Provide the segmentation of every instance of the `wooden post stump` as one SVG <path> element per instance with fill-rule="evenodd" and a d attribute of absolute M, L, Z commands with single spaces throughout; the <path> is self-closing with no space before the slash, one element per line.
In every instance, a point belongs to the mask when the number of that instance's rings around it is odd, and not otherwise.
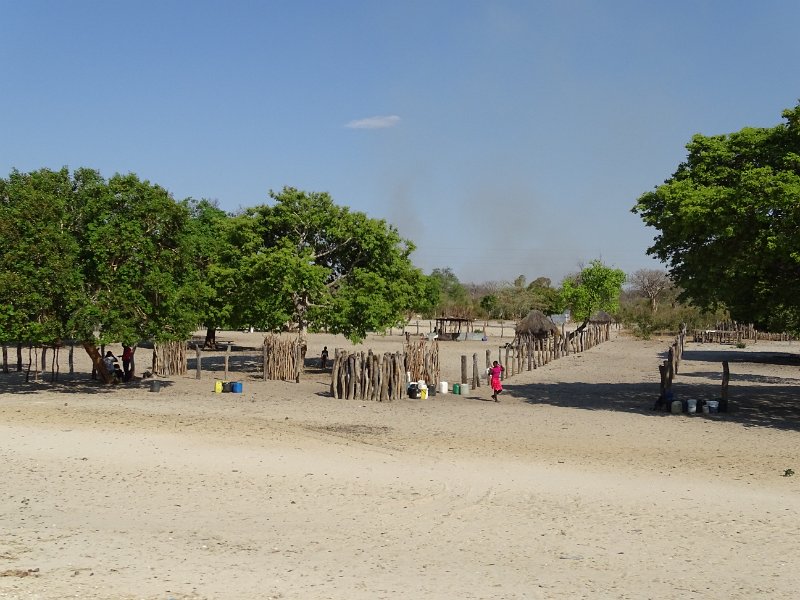
<path fill-rule="evenodd" d="M 728 386 L 730 377 L 729 366 L 728 360 L 722 362 L 723 369 L 723 373 L 721 391 L 721 397 L 719 407 L 720 412 L 728 412 Z"/>

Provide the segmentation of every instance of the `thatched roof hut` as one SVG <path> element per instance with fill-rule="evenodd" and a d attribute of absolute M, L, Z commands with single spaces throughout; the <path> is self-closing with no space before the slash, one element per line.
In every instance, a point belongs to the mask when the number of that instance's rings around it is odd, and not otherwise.
<path fill-rule="evenodd" d="M 538 310 L 532 310 L 521 320 L 516 324 L 515 333 L 517 337 L 524 337 L 528 336 L 537 337 L 545 337 L 552 332 L 556 336 L 560 334 L 559 328 L 543 313 Z"/>
<path fill-rule="evenodd" d="M 603 324 L 612 323 L 616 320 L 608 313 L 603 311 L 599 311 L 594 313 L 589 320 L 589 323 L 596 324 Z"/>

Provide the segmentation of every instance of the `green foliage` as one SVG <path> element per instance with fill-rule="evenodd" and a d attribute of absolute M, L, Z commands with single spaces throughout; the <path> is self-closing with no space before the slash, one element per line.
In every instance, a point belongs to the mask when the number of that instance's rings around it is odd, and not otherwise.
<path fill-rule="evenodd" d="M 400 237 L 396 229 L 385 222 L 334 204 L 327 193 L 309 193 L 285 187 L 280 193 L 270 193 L 276 204 L 260 206 L 248 211 L 249 229 L 255 233 L 254 242 L 242 256 L 241 271 L 247 282 L 243 302 L 239 302 L 241 315 L 254 325 L 271 330 L 280 329 L 290 322 L 296 323 L 302 332 L 308 327 L 326 328 L 332 333 L 340 333 L 354 341 L 362 340 L 369 330 L 383 329 L 398 324 L 407 312 L 427 305 L 435 288 L 409 260 L 414 245 Z"/>
<path fill-rule="evenodd" d="M 187 239 L 191 259 L 202 276 L 194 293 L 200 310 L 200 322 L 213 329 L 224 326 L 237 328 L 245 324 L 236 321 L 234 300 L 237 289 L 237 276 L 241 259 L 241 251 L 232 238 L 235 231 L 234 220 L 218 207 L 216 203 L 205 199 L 198 201 L 190 199 L 185 202 L 190 214 L 187 233 Z"/>
<path fill-rule="evenodd" d="M 82 294 L 80 273 L 75 269 L 80 249 L 71 231 L 74 218 L 71 195 L 72 182 L 66 169 L 56 172 L 44 169 L 27 175 L 13 170 L 7 180 L 0 179 L 0 306 L 0 327 L 4 340 L 35 344 L 61 339 L 70 335 L 73 326 L 71 316 L 72 308 Z"/>
<path fill-rule="evenodd" d="M 552 287 L 550 278 L 540 277 L 533 281 L 527 288 L 532 297 L 531 308 L 541 310 L 544 314 L 549 315 L 563 313 L 566 309 L 566 305 L 558 289 Z"/>
<path fill-rule="evenodd" d="M 626 277 L 623 271 L 605 266 L 600 260 L 593 260 L 588 267 L 583 268 L 575 279 L 567 278 L 562 284 L 561 297 L 565 305 L 570 309 L 573 320 L 588 321 L 592 315 L 598 311 L 604 311 L 611 314 L 618 312 L 621 289 Z"/>
<path fill-rule="evenodd" d="M 503 319 L 520 319 L 534 309 L 540 310 L 547 314 L 553 314 L 562 312 L 563 308 L 558 291 L 551 287 L 549 278 L 539 277 L 525 287 L 525 276 L 520 275 L 511 284 L 507 283 L 503 284 L 489 283 L 471 286 L 475 293 L 477 306 L 485 317 Z"/>
<path fill-rule="evenodd" d="M 415 286 L 415 291 L 413 301 L 409 313 L 421 314 L 429 318 L 436 316 L 436 311 L 441 295 L 440 283 L 438 279 L 429 275 L 420 274 L 421 282 Z"/>
<path fill-rule="evenodd" d="M 497 310 L 499 306 L 499 302 L 498 297 L 494 294 L 489 294 L 480 299 L 479 305 L 485 312 L 489 316 L 495 316 Z"/>
<path fill-rule="evenodd" d="M 656 315 L 642 302 L 635 304 L 620 307 L 619 316 L 620 320 L 626 328 L 630 330 L 636 337 L 647 340 L 650 339 L 653 333 L 662 328 L 664 324 L 664 319 L 659 319 L 657 323 Z M 670 322 L 666 329 L 672 329 L 672 323 Z"/>
<path fill-rule="evenodd" d="M 202 279 L 192 260 L 188 207 L 175 201 L 166 190 L 155 184 L 141 180 L 134 174 L 114 175 L 105 183 L 96 172 L 80 170 L 76 172 L 78 205 L 83 217 L 83 226 L 75 232 L 82 250 L 81 270 L 87 297 L 83 306 L 78 307 L 79 321 L 78 336 L 85 340 L 94 327 L 99 325 L 101 342 L 144 339 L 167 340 L 185 340 L 198 324 L 199 303 L 195 291 L 202 286 Z"/>
<path fill-rule="evenodd" d="M 9 337 L 21 342 L 44 343 L 70 337 L 93 342 L 98 331 L 98 342 L 185 339 L 197 324 L 196 295 L 201 280 L 189 257 L 190 246 L 187 242 L 188 209 L 174 201 L 164 189 L 130 175 L 116 175 L 106 181 L 95 171 L 80 168 L 71 178 L 67 169 L 55 172 L 44 169 L 26 174 L 13 171 L 7 180 L 0 180 L 2 204 L 0 219 L 4 241 L 0 263 L 0 325 Z"/>
<path fill-rule="evenodd" d="M 646 223 L 660 232 L 648 252 L 668 264 L 672 280 L 684 289 L 682 297 L 704 308 L 727 307 L 733 319 L 753 323 L 764 330 L 800 330 L 800 225 L 800 109 L 799 105 L 783 114 L 786 122 L 772 128 L 746 128 L 736 133 L 708 137 L 697 134 L 687 146 L 688 158 L 664 184 L 642 195 L 633 209 Z"/>
<path fill-rule="evenodd" d="M 728 320 L 729 316 L 724 310 L 709 312 L 693 306 L 681 303 L 673 297 L 670 302 L 663 302 L 657 313 L 652 312 L 649 298 L 638 297 L 629 293 L 621 300 L 618 315 L 620 322 L 635 335 L 643 339 L 648 339 L 657 332 L 673 334 L 679 331 L 681 324 L 685 324 L 688 330 L 707 328 L 717 322 Z"/>
<path fill-rule="evenodd" d="M 358 342 L 367 332 L 397 325 L 413 311 L 432 311 L 441 294 L 441 280 L 423 275 L 409 260 L 414 246 L 384 222 L 336 205 L 326 193 L 307 193 L 290 188 L 271 194 L 275 204 L 259 206 L 232 217 L 207 200 L 176 202 L 166 190 L 133 174 L 115 175 L 106 181 L 96 170 L 78 169 L 72 176 L 66 168 L 56 172 L 44 169 L 26 174 L 14 171 L 0 183 L 0 330 L 7 341 L 42 343 L 72 337 L 92 343 L 183 340 L 202 322 L 211 327 L 251 325 L 275 331 L 294 321 L 302 331 L 308 326 L 342 334 Z"/>
<path fill-rule="evenodd" d="M 444 268 L 435 268 L 430 275 L 431 278 L 438 282 L 439 294 L 439 299 L 437 304 L 438 316 L 444 316 L 465 318 L 469 318 L 473 316 L 472 303 L 468 292 L 466 288 L 459 280 L 450 267 Z"/>

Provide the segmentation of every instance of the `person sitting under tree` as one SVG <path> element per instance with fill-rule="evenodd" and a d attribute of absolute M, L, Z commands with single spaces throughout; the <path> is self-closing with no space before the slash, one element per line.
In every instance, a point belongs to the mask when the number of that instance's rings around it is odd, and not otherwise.
<path fill-rule="evenodd" d="M 109 374 L 118 382 L 123 380 L 124 374 L 115 355 L 109 350 L 104 357 L 103 360 L 104 365 Z"/>

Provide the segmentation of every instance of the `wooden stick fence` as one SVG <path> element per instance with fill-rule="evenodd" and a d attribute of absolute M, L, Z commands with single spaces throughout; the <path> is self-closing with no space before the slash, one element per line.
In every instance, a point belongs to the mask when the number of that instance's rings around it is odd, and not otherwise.
<path fill-rule="evenodd" d="M 170 341 L 168 342 L 155 342 L 153 348 L 153 358 L 152 365 L 153 373 L 160 376 L 183 375 L 187 373 L 187 343 L 184 341 Z"/>
<path fill-rule="evenodd" d="M 344 351 L 337 351 L 332 368 L 330 390 L 331 395 L 337 398 L 368 400 L 383 402 L 402 399 L 406 384 L 406 358 L 401 352 L 394 353 L 374 354 L 371 350 L 351 353 Z"/>
<path fill-rule="evenodd" d="M 746 340 L 754 343 L 758 341 L 794 341 L 795 337 L 790 334 L 785 332 L 779 333 L 774 333 L 759 331 L 755 328 L 753 324 L 741 324 L 734 322 L 718 322 L 712 329 L 696 330 L 693 331 L 693 341 L 699 343 L 717 343 L 721 344 L 730 343 L 741 343 Z"/>
<path fill-rule="evenodd" d="M 303 368 L 303 354 L 300 339 L 286 339 L 270 335 L 264 338 L 263 351 L 263 380 L 271 380 L 300 381 L 300 375 Z M 226 372 L 227 370 L 227 353 L 226 355 Z"/>
<path fill-rule="evenodd" d="M 440 374 L 439 355 L 439 343 L 435 340 L 430 341 L 424 340 L 414 340 L 404 344 L 405 369 L 410 375 L 411 381 L 417 381 L 422 380 L 434 386 L 438 384 Z"/>
<path fill-rule="evenodd" d="M 685 326 L 681 330 L 669 348 L 667 358 L 663 363 L 659 365 L 660 381 L 660 394 L 656 404 L 656 408 L 661 406 L 666 410 L 672 410 L 669 405 L 672 398 L 672 392 L 671 390 L 674 377 L 678 374 L 680 363 L 684 349 L 686 334 Z"/>
<path fill-rule="evenodd" d="M 672 386 L 674 378 L 678 373 L 686 338 L 686 329 L 683 325 L 680 332 L 668 351 L 667 359 L 659 365 L 660 381 L 660 394 L 653 409 L 662 409 L 670 412 L 673 397 Z M 718 410 L 723 413 L 728 411 L 728 387 L 730 378 L 729 361 L 722 361 L 723 370 L 720 396 Z"/>
<path fill-rule="evenodd" d="M 569 354 L 582 352 L 610 339 L 611 324 L 598 324 L 589 326 L 583 330 L 569 333 L 565 335 L 561 334 L 538 337 L 529 335 L 517 336 L 515 342 L 499 346 L 497 360 L 506 367 L 501 378 L 507 379 L 526 370 L 531 371 Z M 489 353 L 487 349 L 487 369 L 490 361 Z M 464 378 L 462 373 L 462 383 L 467 383 Z"/>

